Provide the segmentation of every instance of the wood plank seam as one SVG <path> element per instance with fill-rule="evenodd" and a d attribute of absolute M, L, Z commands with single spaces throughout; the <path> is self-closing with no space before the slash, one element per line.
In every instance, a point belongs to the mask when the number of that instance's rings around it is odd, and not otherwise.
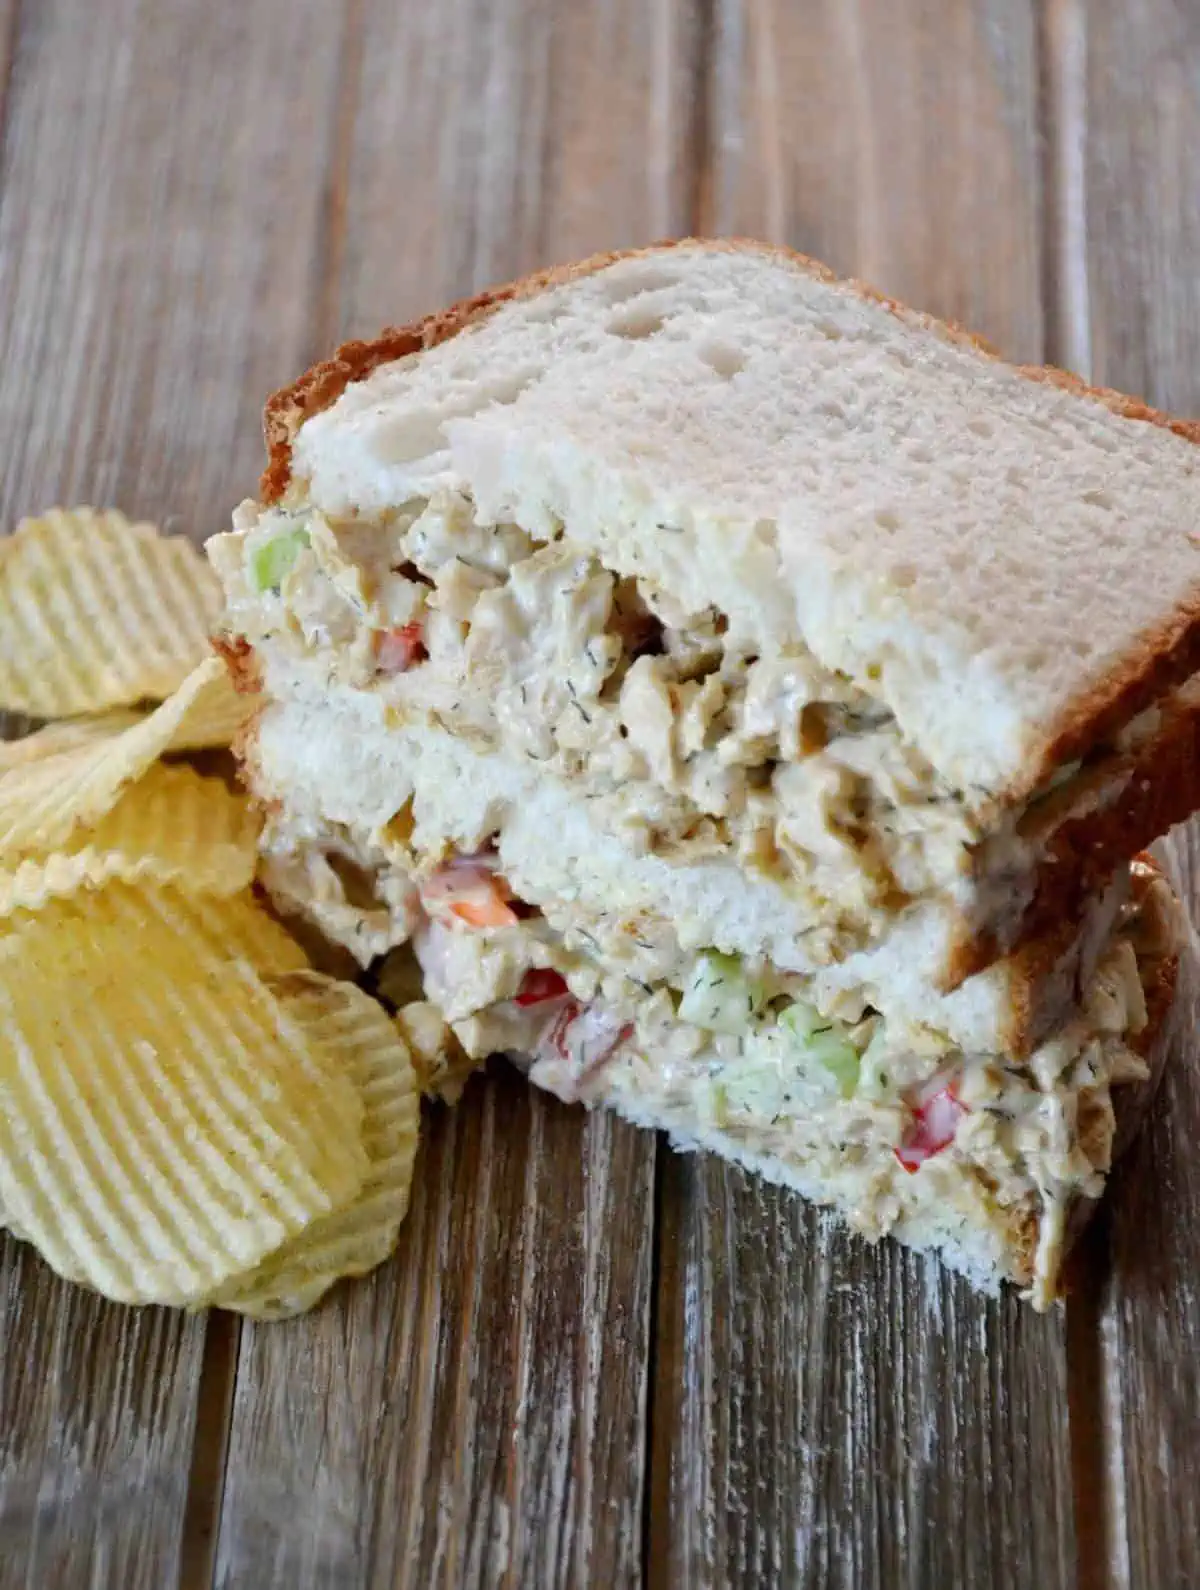
<path fill-rule="evenodd" d="M 6 171 L 7 145 L 12 84 L 16 73 L 22 30 L 22 12 L 23 0 L 9 0 L 0 15 L 0 192 Z"/>
<path fill-rule="evenodd" d="M 208 1590 L 214 1580 L 229 1438 L 240 1353 L 241 1321 L 234 1315 L 210 1313 L 207 1320 L 198 1390 L 193 1443 L 181 1535 L 179 1590 Z"/>
<path fill-rule="evenodd" d="M 662 1277 L 665 1162 L 672 1150 L 665 1136 L 659 1135 L 655 1151 L 652 1209 L 651 1260 L 647 1332 L 646 1402 L 643 1429 L 643 1481 L 640 1566 L 642 1587 L 652 1585 L 657 1558 L 652 1543 L 657 1503 L 660 1517 L 668 1516 L 664 1503 L 669 1503 L 669 1490 L 656 1483 L 659 1466 L 656 1461 L 656 1436 L 659 1420 L 665 1410 L 657 1407 L 659 1382 L 662 1320 L 660 1305 L 660 1284 Z"/>
<path fill-rule="evenodd" d="M 1043 306 L 1045 329 L 1045 358 L 1090 380 L 1091 361 L 1090 302 L 1087 265 L 1084 153 L 1086 134 L 1085 91 L 1086 10 L 1082 0 L 1041 0 L 1038 31 L 1039 83 L 1038 109 L 1042 164 Z"/>
<path fill-rule="evenodd" d="M 687 162 L 690 168 L 690 181 L 688 187 L 686 229 L 694 235 L 707 236 L 713 228 L 715 215 L 712 175 L 714 163 L 712 100 L 712 76 L 717 27 L 717 0 L 693 0 L 695 18 L 693 59 L 691 65 L 691 113 L 687 137 Z"/>

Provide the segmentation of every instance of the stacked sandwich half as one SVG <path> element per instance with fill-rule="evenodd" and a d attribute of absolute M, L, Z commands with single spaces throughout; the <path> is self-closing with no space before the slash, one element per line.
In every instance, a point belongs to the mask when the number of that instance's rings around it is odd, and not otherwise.
<path fill-rule="evenodd" d="M 729 1156 L 838 1209 L 856 1228 L 933 1249 L 984 1286 L 1007 1277 L 1049 1301 L 1071 1231 L 1101 1190 L 1120 1135 L 1147 1099 L 1175 978 L 1176 908 L 1165 882 L 1135 854 L 1196 804 L 1200 645 L 1200 454 L 1187 427 L 1054 372 L 1009 368 L 962 334 L 842 282 L 803 259 L 754 245 L 692 242 L 550 272 L 339 353 L 270 402 L 264 491 L 208 549 L 227 592 L 225 655 L 264 704 L 242 749 L 247 778 L 269 813 L 262 874 L 280 908 L 305 914 L 395 989 L 417 1049 L 472 1061 L 505 1051 L 544 1087 Z"/>

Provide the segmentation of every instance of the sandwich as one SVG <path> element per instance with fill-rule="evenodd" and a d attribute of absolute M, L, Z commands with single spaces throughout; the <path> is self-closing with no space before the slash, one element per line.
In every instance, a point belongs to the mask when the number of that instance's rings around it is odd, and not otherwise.
<path fill-rule="evenodd" d="M 730 1155 L 837 1208 L 859 1228 L 934 1248 L 984 1286 L 1012 1278 L 1045 1303 L 1054 1293 L 1071 1224 L 1099 1193 L 1120 1128 L 1146 1100 L 1176 960 L 1177 913 L 1165 882 L 1132 857 L 1196 805 L 1200 645 L 1200 457 L 1193 428 L 1055 371 L 1010 368 L 973 339 L 786 252 L 745 243 L 691 241 L 550 271 L 337 353 L 269 401 L 263 486 L 208 549 L 227 594 L 222 649 L 237 681 L 263 702 L 240 746 L 247 781 L 268 813 L 261 874 L 272 896 L 410 993 L 407 1019 L 465 1064 L 498 1050 L 521 1056 L 534 1082 Z"/>

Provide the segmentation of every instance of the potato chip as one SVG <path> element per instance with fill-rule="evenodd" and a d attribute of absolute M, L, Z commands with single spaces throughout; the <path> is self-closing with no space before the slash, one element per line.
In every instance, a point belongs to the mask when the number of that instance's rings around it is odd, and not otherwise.
<path fill-rule="evenodd" d="M 414 1069 L 408 1052 L 383 1008 L 355 985 L 334 981 L 315 972 L 268 980 L 291 1016 L 316 1040 L 358 1088 L 364 1104 L 363 1136 L 370 1167 L 362 1189 L 350 1205 L 318 1220 L 266 1259 L 256 1271 L 225 1286 L 210 1300 L 217 1304 L 262 1320 L 284 1318 L 310 1308 L 339 1278 L 367 1273 L 392 1254 L 407 1208 L 419 1133 L 419 1096 Z"/>
<path fill-rule="evenodd" d="M 239 694 L 235 689 L 223 662 L 219 674 L 209 668 L 210 681 L 202 698 L 197 700 L 193 709 L 179 726 L 169 746 L 169 755 L 230 747 L 242 728 L 259 708 L 262 699 L 254 695 Z"/>
<path fill-rule="evenodd" d="M 47 724 L 19 738 L 0 743 L 0 773 L 110 738 L 143 721 L 148 714 L 131 709 L 117 709 L 92 717 L 69 719 Z"/>
<path fill-rule="evenodd" d="M 94 923 L 100 931 L 126 919 L 134 901 L 140 927 L 177 936 L 181 932 L 201 935 L 213 954 L 244 960 L 263 976 L 310 970 L 304 949 L 263 906 L 254 892 L 248 890 L 232 896 L 202 895 L 147 883 L 134 887 L 116 883 L 92 895 L 73 895 L 54 901 L 54 916 L 64 932 L 72 921 L 78 933 L 86 935 Z M 41 913 L 20 908 L 0 921 L 0 954 L 10 947 L 9 940 L 40 929 Z"/>
<path fill-rule="evenodd" d="M 0 1206 L 57 1270 L 121 1301 L 185 1304 L 202 1298 L 356 1195 L 369 1169 L 362 1138 L 363 1103 L 352 1080 L 333 1067 L 326 1052 L 284 1008 L 240 950 L 236 933 L 225 947 L 213 930 L 231 902 L 191 900 L 173 889 L 152 890 L 116 883 L 101 891 L 82 912 L 75 901 L 46 908 L 18 932 L 0 938 Z"/>
<path fill-rule="evenodd" d="M 253 880 L 261 821 L 248 799 L 229 788 L 220 778 L 204 777 L 186 765 L 170 766 L 158 764 L 120 797 L 112 811 L 93 829 L 77 829 L 64 851 L 26 860 L 13 871 L 0 870 L 0 917 L 19 909 L 37 909 L 56 897 L 98 887 L 111 880 L 177 882 L 198 893 L 234 894 L 249 888 Z"/>
<path fill-rule="evenodd" d="M 81 509 L 49 511 L 43 517 L 23 520 L 13 535 L 0 541 L 0 707 L 46 718 L 67 716 L 169 696 L 207 653 L 207 639 L 221 608 L 220 584 L 199 550 L 183 537 L 164 537 L 151 525 L 131 522 L 120 513 Z"/>
<path fill-rule="evenodd" d="M 176 694 L 147 716 L 120 733 L 96 738 L 49 756 L 0 770 L 0 866 L 11 867 L 24 856 L 44 854 L 62 847 L 79 826 L 96 822 L 112 809 L 125 787 L 140 777 L 163 754 L 191 747 L 199 733 L 208 733 L 227 704 L 232 690 L 222 661 L 211 655 L 190 674 Z"/>

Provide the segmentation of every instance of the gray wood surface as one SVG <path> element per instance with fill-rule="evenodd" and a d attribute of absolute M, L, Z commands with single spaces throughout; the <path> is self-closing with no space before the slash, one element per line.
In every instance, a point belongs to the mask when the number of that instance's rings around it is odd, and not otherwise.
<path fill-rule="evenodd" d="M 1196 1470 L 1200 1464 L 1200 1085 L 1186 1052 L 1083 1254 L 1069 1310 L 1043 1320 L 1008 1298 L 987 1302 L 917 1257 L 850 1239 L 796 1199 L 530 1093 L 504 1069 L 474 1081 L 459 1109 L 429 1113 L 413 1207 L 395 1261 L 296 1323 L 268 1328 L 113 1308 L 59 1283 L 24 1247 L 0 1246 L 0 1589 L 412 1586 L 763 1585 L 1173 1590 L 1200 1584 Z M 53 501 L 109 501 L 203 537 L 255 483 L 262 397 L 332 345 L 553 260 L 696 229 L 780 238 L 983 333 L 1015 358 L 1053 357 L 1183 410 L 1199 411 L 1200 20 L 1176 0 L 390 0 L 0 0 L 0 528 Z M 1200 843 L 1192 832 L 1167 850 L 1190 898 L 1200 900 Z"/>
<path fill-rule="evenodd" d="M 1111 1584 L 1147 1590 L 1180 1590 L 1200 1584 L 1200 1179 L 1200 1081 L 1193 1049 L 1169 1069 L 1147 1129 L 1114 1179 L 1107 1217 L 1099 1232 L 1081 1308 L 1093 1331 L 1098 1401 L 1104 1412 L 1098 1445 L 1109 1479 L 1095 1556 Z M 1151 401 L 1187 414 L 1200 413 L 1200 183 L 1195 162 L 1200 139 L 1200 11 L 1164 0 L 1103 1 L 1080 9 L 1078 66 L 1087 132 L 1079 198 L 1084 217 L 1079 268 L 1072 273 L 1082 300 L 1076 318 L 1087 328 L 1091 377 L 1145 394 Z M 1194 821 L 1163 848 L 1192 905 L 1200 900 L 1200 829 Z M 1200 992 L 1194 975 L 1188 977 L 1182 1026 L 1195 1032 Z"/>
<path fill-rule="evenodd" d="M 652 1508 L 653 1584 L 710 1586 L 807 1585 L 824 1587 L 1051 1586 L 1075 1585 L 1062 1321 L 1033 1315 L 1012 1296 L 983 1300 L 934 1264 L 888 1244 L 872 1248 L 800 1201 L 708 1158 L 667 1162 L 654 1455 L 669 1475 Z"/>

